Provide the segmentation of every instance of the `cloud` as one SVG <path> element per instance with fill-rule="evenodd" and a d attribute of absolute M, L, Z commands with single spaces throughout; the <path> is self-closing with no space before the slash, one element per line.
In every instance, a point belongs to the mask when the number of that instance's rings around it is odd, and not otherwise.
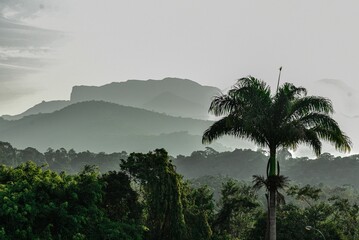
<path fill-rule="evenodd" d="M 39 101 L 41 97 L 38 93 L 43 90 L 44 86 L 51 86 L 52 82 L 51 76 L 41 81 L 38 78 L 39 74 L 44 74 L 58 59 L 57 47 L 66 39 L 64 33 L 50 28 L 45 28 L 35 23 L 38 21 L 46 23 L 51 22 L 49 18 L 43 18 L 46 14 L 50 16 L 57 1 L 47 0 L 0 0 L 0 110 L 1 114 L 13 114 L 18 113 L 30 107 Z"/>
<path fill-rule="evenodd" d="M 17 65 L 7 64 L 0 63 L 0 66 L 3 67 L 13 69 L 27 70 L 34 71 L 38 71 L 42 70 L 40 68 L 36 68 L 24 66 Z"/>
<path fill-rule="evenodd" d="M 43 11 L 44 7 L 48 5 L 49 1 L 39 0 L 2 0 L 0 4 L 0 15 L 5 18 L 13 20 L 20 20 L 33 17 L 34 16 L 40 11 Z"/>
<path fill-rule="evenodd" d="M 0 105 L 3 105 L 4 102 L 9 102 L 26 95 L 34 93 L 34 89 L 27 85 L 22 82 L 23 77 L 35 70 L 29 68 L 18 66 L 4 66 L 4 64 L 0 64 Z"/>
<path fill-rule="evenodd" d="M 33 69 L 23 68 L 20 66 L 14 65 L 0 64 L 0 84 L 5 83 L 17 84 L 21 85 L 20 82 L 23 78 L 25 76 L 31 72 L 32 70 Z"/>
<path fill-rule="evenodd" d="M 0 45 L 0 60 L 7 60 L 10 58 L 18 58 L 37 59 L 41 58 L 44 59 L 48 58 L 52 58 L 51 48 L 47 47 L 20 47 L 16 48 L 12 47 L 1 47 Z"/>

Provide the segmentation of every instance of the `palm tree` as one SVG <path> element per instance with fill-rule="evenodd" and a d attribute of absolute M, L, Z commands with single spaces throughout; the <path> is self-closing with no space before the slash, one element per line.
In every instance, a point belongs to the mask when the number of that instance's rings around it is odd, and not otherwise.
<path fill-rule="evenodd" d="M 344 152 L 349 152 L 351 148 L 351 144 L 350 140 L 341 130 L 336 121 L 331 118 L 333 111 L 331 100 L 322 97 L 312 96 L 308 96 L 305 88 L 297 87 L 290 83 L 285 83 L 278 87 L 275 94 L 271 94 L 270 88 L 266 83 L 251 76 L 240 79 L 226 94 L 222 94 L 215 96 L 210 105 L 209 111 L 216 116 L 224 116 L 212 125 L 203 133 L 202 143 L 210 143 L 214 140 L 224 135 L 230 135 L 249 140 L 260 146 L 269 148 L 269 158 L 267 166 L 267 174 L 269 197 L 269 240 L 276 240 L 276 208 L 277 192 L 276 183 L 280 182 L 279 169 L 279 165 L 276 159 L 276 153 L 278 148 L 285 148 L 296 149 L 299 144 L 305 144 L 310 146 L 314 151 L 316 155 L 320 155 L 322 146 L 321 140 L 325 140 L 333 144 L 337 150 Z"/>

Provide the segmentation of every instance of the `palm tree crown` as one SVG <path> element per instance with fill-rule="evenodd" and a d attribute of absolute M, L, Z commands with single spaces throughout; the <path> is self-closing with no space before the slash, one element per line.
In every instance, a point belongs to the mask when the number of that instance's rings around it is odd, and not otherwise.
<path fill-rule="evenodd" d="M 322 146 L 321 139 L 328 141 L 333 144 L 337 150 L 344 152 L 350 151 L 351 147 L 350 139 L 342 132 L 337 123 L 331 116 L 333 109 L 331 101 L 326 98 L 314 96 L 307 96 L 307 92 L 305 88 L 297 87 L 290 83 L 285 83 L 278 88 L 276 94 L 272 94 L 269 86 L 264 82 L 253 77 L 249 76 L 238 80 L 237 84 L 232 87 L 227 94 L 222 94 L 214 97 L 208 110 L 217 116 L 225 116 L 216 122 L 205 131 L 202 139 L 203 143 L 209 143 L 218 138 L 224 135 L 230 135 L 250 140 L 260 146 L 269 148 L 270 152 L 268 175 L 273 176 L 278 174 L 277 165 L 275 158 L 276 150 L 281 147 L 296 149 L 299 144 L 305 144 L 310 146 L 314 151 L 316 155 L 320 155 Z"/>

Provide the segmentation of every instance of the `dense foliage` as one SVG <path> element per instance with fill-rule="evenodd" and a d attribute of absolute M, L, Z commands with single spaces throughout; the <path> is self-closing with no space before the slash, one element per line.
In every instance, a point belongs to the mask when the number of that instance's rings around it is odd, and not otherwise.
<path fill-rule="evenodd" d="M 71 176 L 63 173 L 59 174 L 49 170 L 44 170 L 30 161 L 15 168 L 7 167 L 3 165 L 0 168 L 0 217 L 1 239 L 140 239 L 140 226 L 131 224 L 131 221 L 114 221 L 106 214 L 106 208 L 101 205 L 108 189 L 103 178 L 101 178 L 96 169 L 91 167 L 87 167 L 77 175 Z"/>
<path fill-rule="evenodd" d="M 211 148 L 207 147 L 205 151 L 196 151 L 188 156 L 179 155 L 175 158 L 170 157 L 176 167 L 176 171 L 187 179 L 191 179 L 211 175 L 215 176 L 220 175 L 247 181 L 251 181 L 253 175 L 265 175 L 264 165 L 268 159 L 267 153 L 261 150 L 254 151 L 249 149 L 237 149 L 231 152 L 218 152 Z M 284 175 L 289 176 L 292 182 L 314 185 L 321 183 L 333 187 L 337 186 L 350 185 L 359 190 L 359 155 L 353 155 L 344 157 L 334 156 L 328 153 L 321 154 L 318 158 L 310 159 L 307 157 L 293 157 L 291 153 L 285 149 L 281 149 L 277 155 L 278 160 L 281 164 L 281 171 Z M 63 148 L 55 150 L 50 148 L 43 154 L 34 148 L 29 147 L 22 150 L 14 148 L 8 143 L 4 142 L 0 142 L 0 164 L 3 164 L 14 167 L 22 163 L 29 161 L 33 161 L 39 166 L 43 165 L 52 170 L 58 172 L 65 171 L 66 173 L 73 174 L 80 172 L 86 165 L 94 165 L 98 166 L 101 173 L 116 170 L 120 170 L 121 159 L 127 159 L 129 155 L 125 151 L 108 154 L 103 152 L 95 153 L 89 151 L 77 152 L 72 149 L 68 150 Z"/>
<path fill-rule="evenodd" d="M 22 150 L 14 148 L 8 142 L 0 142 L 0 163 L 10 166 L 15 166 L 28 161 L 32 161 L 39 165 L 45 165 L 52 170 L 59 172 L 64 171 L 68 173 L 78 173 L 87 165 L 94 165 L 98 166 L 101 172 L 105 172 L 113 170 L 119 170 L 119 165 L 122 159 L 126 159 L 128 155 L 125 151 L 115 153 L 107 154 L 103 152 L 95 153 L 89 151 L 77 152 L 72 149 L 68 150 L 62 148 L 55 150 L 50 148 L 44 153 L 39 152 L 36 148 L 28 147 Z"/>
<path fill-rule="evenodd" d="M 1 161 L 15 167 L 0 165 L 0 239 L 113 239 L 134 240 L 147 239 L 189 240 L 193 239 L 210 240 L 264 239 L 266 224 L 266 207 L 264 194 L 255 192 L 251 183 L 234 180 L 229 177 L 213 176 L 204 176 L 188 181 L 178 174 L 172 160 L 162 148 L 146 154 L 141 153 L 123 154 L 123 161 L 116 157 L 117 171 L 111 171 L 101 174 L 97 167 L 84 166 L 80 172 L 71 175 L 63 172 L 49 170 L 47 163 L 52 163 L 51 167 L 58 166 L 71 166 L 83 153 L 83 164 L 93 161 L 95 154 L 61 150 L 50 150 L 44 154 L 38 152 L 33 149 L 17 150 L 5 143 L 1 149 Z M 320 239 L 318 231 L 304 229 L 307 225 L 321 231 L 327 239 L 357 239 L 359 235 L 359 192 L 351 186 L 297 185 L 293 180 L 289 187 L 285 188 L 283 193 L 287 203 L 278 207 L 278 239 Z M 191 162 L 195 163 L 199 162 L 205 168 L 204 160 L 210 166 L 225 156 L 229 159 L 226 165 L 239 156 L 243 163 L 265 158 L 262 152 L 255 152 L 248 150 L 238 150 L 231 153 L 218 153 L 210 149 L 193 153 L 190 157 L 179 156 L 176 160 L 179 169 L 183 170 L 184 164 Z M 298 164 L 313 164 L 317 161 L 305 159 L 291 159 L 290 153 L 280 152 L 286 171 Z M 318 164 L 331 164 L 344 159 L 344 163 L 351 161 L 344 158 L 336 158 L 324 153 L 318 160 Z M 13 159 L 33 158 L 35 162 L 26 162 L 19 165 Z M 110 154 L 100 154 L 100 156 L 115 156 Z M 86 160 L 86 153 L 90 160 Z"/>
<path fill-rule="evenodd" d="M 265 170 L 263 167 L 268 158 L 267 153 L 260 150 L 256 151 L 248 149 L 237 149 L 231 152 L 217 152 L 207 147 L 207 150 L 194 152 L 189 156 L 178 155 L 174 161 L 178 172 L 188 178 L 196 178 L 208 175 L 216 176 L 221 175 L 243 180 L 247 181 L 251 181 L 253 175 L 265 175 Z M 328 153 L 324 153 L 314 159 L 310 159 L 307 157 L 293 157 L 291 153 L 284 149 L 278 151 L 277 158 L 281 165 L 281 175 L 289 176 L 292 182 L 314 185 L 321 183 L 333 187 L 347 185 L 359 189 L 359 155 L 354 155 L 342 157 L 338 156 L 334 156 Z"/>

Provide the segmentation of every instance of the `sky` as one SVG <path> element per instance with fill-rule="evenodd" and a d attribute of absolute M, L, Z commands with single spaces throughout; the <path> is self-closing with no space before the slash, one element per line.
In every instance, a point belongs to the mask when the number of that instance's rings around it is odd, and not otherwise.
<path fill-rule="evenodd" d="M 204 85 L 215 86 L 225 91 L 241 77 L 252 75 L 265 81 L 272 86 L 276 85 L 279 67 L 283 66 L 281 81 L 289 82 L 306 87 L 310 94 L 322 95 L 333 99 L 337 121 L 343 125 L 344 130 L 352 132 L 359 137 L 359 129 L 352 129 L 359 117 L 357 91 L 359 87 L 359 1 L 354 0 L 338 1 L 326 0 L 308 1 L 278 0 L 274 1 L 208 0 L 72 0 L 0 0 L 0 114 L 17 114 L 44 100 L 69 99 L 72 85 L 100 85 L 132 79 L 162 79 L 166 77 L 176 77 L 190 79 Z"/>

